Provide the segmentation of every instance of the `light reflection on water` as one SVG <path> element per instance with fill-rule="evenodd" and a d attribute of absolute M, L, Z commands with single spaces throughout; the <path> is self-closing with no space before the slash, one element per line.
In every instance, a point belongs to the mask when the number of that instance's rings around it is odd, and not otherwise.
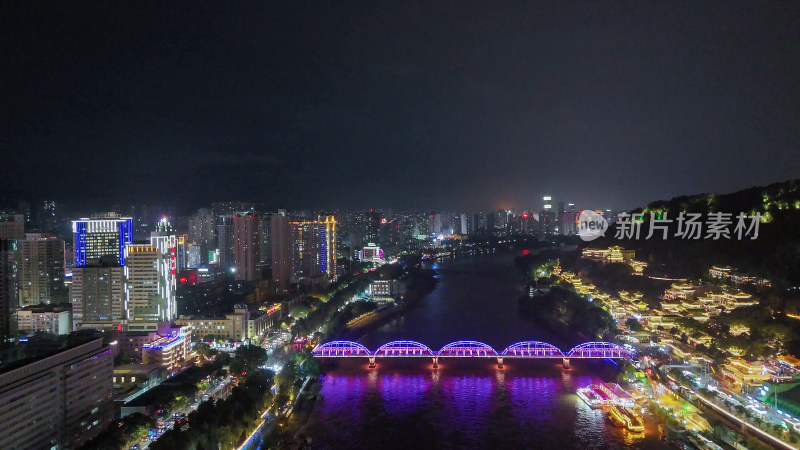
<path fill-rule="evenodd" d="M 322 379 L 322 400 L 318 401 L 305 433 L 313 438 L 312 448 L 348 449 L 503 448 L 591 449 L 606 448 L 661 448 L 655 425 L 647 424 L 647 438 L 632 438 L 626 431 L 615 428 L 600 410 L 593 410 L 575 395 L 575 389 L 594 383 L 614 381 L 617 368 L 604 362 L 573 361 L 571 370 L 562 370 L 560 361 L 532 361 L 507 360 L 503 371 L 490 360 L 457 361 L 442 359 L 437 371 L 428 360 L 378 361 L 377 369 L 367 369 L 367 359 L 342 361 Z M 517 300 L 522 293 L 522 280 L 513 267 L 513 255 L 486 255 L 441 262 L 440 281 L 421 307 L 412 310 L 403 317 L 368 333 L 358 341 L 372 349 L 394 339 L 413 339 L 424 343 L 436 350 L 446 343 L 461 339 L 476 339 L 500 349 L 520 340 L 542 340 L 563 346 L 573 344 L 552 339 L 516 313 Z"/>
<path fill-rule="evenodd" d="M 506 364 L 506 370 L 498 370 L 490 363 L 473 362 L 457 365 L 445 365 L 439 370 L 433 370 L 424 362 L 379 362 L 378 369 L 368 370 L 362 362 L 346 361 L 323 377 L 322 399 L 318 402 L 306 434 L 313 437 L 313 448 L 561 448 L 658 448 L 657 431 L 649 426 L 647 439 L 633 438 L 625 431 L 613 427 L 601 410 L 593 410 L 574 394 L 576 388 L 613 379 L 614 371 L 600 363 L 576 364 L 567 372 L 556 364 L 528 363 Z"/>

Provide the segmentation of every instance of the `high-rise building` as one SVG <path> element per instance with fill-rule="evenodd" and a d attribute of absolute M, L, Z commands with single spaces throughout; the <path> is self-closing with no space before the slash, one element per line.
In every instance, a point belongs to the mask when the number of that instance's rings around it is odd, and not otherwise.
<path fill-rule="evenodd" d="M 0 435 L 0 449 L 61 449 L 76 448 L 97 435 L 110 424 L 114 417 L 113 394 L 113 355 L 111 349 L 103 345 L 102 338 L 71 346 L 58 352 L 6 370 L 0 369 L 0 421 L 3 425 Z"/>
<path fill-rule="evenodd" d="M 134 239 L 146 239 L 150 234 L 152 232 L 156 230 L 159 222 L 165 217 L 174 217 L 174 211 L 172 207 L 168 207 L 155 205 L 141 205 L 137 208 L 138 212 L 138 216 L 135 218 L 134 229 L 135 234 Z"/>
<path fill-rule="evenodd" d="M 159 239 L 149 244 L 131 244 L 126 247 L 125 283 L 127 317 L 130 322 L 150 322 L 169 321 L 176 317 L 176 275 L 173 273 L 169 250 L 163 251 L 164 240 Z"/>
<path fill-rule="evenodd" d="M 470 215 L 466 213 L 461 213 L 459 217 L 460 223 L 460 233 L 463 234 L 469 235 L 473 234 L 473 224 L 470 219 Z"/>
<path fill-rule="evenodd" d="M 270 224 L 271 249 L 272 263 L 271 267 L 272 271 L 272 279 L 277 288 L 281 290 L 286 290 L 291 282 L 292 262 L 292 255 L 291 231 L 289 223 L 289 218 L 285 210 L 279 210 L 278 212 L 271 215 Z"/>
<path fill-rule="evenodd" d="M 179 234 L 174 237 L 176 237 L 176 268 L 177 272 L 181 272 L 188 269 L 188 234 Z"/>
<path fill-rule="evenodd" d="M 19 306 L 29 306 L 41 304 L 62 303 L 67 302 L 67 289 L 64 283 L 65 274 L 64 241 L 50 234 L 36 233 L 26 233 L 26 239 L 17 241 L 18 269 L 18 286 Z"/>
<path fill-rule="evenodd" d="M 232 216 L 232 215 L 244 212 L 252 212 L 256 210 L 257 205 L 250 202 L 236 201 L 229 201 L 225 202 L 212 202 L 212 212 L 214 217 L 225 216 Z"/>
<path fill-rule="evenodd" d="M 235 266 L 234 255 L 234 244 L 235 246 L 233 223 L 233 215 L 222 215 L 218 217 L 217 231 L 219 267 L 225 270 L 229 270 Z"/>
<path fill-rule="evenodd" d="M 0 347 L 3 347 L 7 340 L 15 334 L 15 328 L 16 322 L 13 317 L 13 313 L 17 308 L 16 274 L 17 252 L 17 240 L 0 239 Z"/>
<path fill-rule="evenodd" d="M 33 225 L 33 211 L 30 203 L 26 201 L 19 201 L 18 206 L 17 213 L 23 216 L 23 220 L 25 224 L 29 227 Z"/>
<path fill-rule="evenodd" d="M 337 275 L 337 223 L 335 217 L 331 215 L 320 217 L 317 226 L 319 231 L 320 253 L 320 271 L 328 276 L 330 280 L 336 279 Z"/>
<path fill-rule="evenodd" d="M 535 221 L 532 211 L 524 211 L 518 216 L 519 228 L 520 232 L 524 235 L 529 235 L 533 230 L 533 221 Z"/>
<path fill-rule="evenodd" d="M 379 238 L 381 219 L 381 214 L 371 209 L 366 215 L 366 228 L 364 236 L 363 234 L 365 240 L 371 242 L 378 242 Z"/>
<path fill-rule="evenodd" d="M 168 271 L 163 275 L 168 278 L 175 278 L 177 273 L 186 269 L 186 234 L 176 234 L 174 228 L 166 218 L 162 218 L 160 222 L 156 225 L 156 231 L 150 232 L 150 244 L 158 247 L 160 251 L 168 257 L 169 261 Z"/>
<path fill-rule="evenodd" d="M 507 210 L 502 209 L 498 209 L 496 213 L 496 215 L 497 219 L 495 223 L 497 227 L 501 228 L 505 228 L 508 223 L 508 219 L 509 215 Z"/>
<path fill-rule="evenodd" d="M 210 209 L 199 209 L 196 213 L 189 218 L 188 226 L 189 232 L 188 240 L 201 246 L 200 255 L 202 259 L 199 265 L 209 263 L 208 251 L 215 249 L 216 228 L 215 223 L 215 218 Z"/>
<path fill-rule="evenodd" d="M 37 221 L 41 229 L 46 232 L 53 233 L 61 237 L 64 230 L 61 229 L 61 205 L 55 201 L 49 200 L 41 202 L 38 214 Z"/>
<path fill-rule="evenodd" d="M 252 214 L 233 215 L 234 245 L 234 253 L 235 279 L 240 280 L 252 281 L 261 279 L 261 239 L 260 235 L 261 229 L 261 216 Z"/>
<path fill-rule="evenodd" d="M 429 215 L 427 235 L 437 235 L 442 233 L 443 227 L 443 214 L 433 212 Z"/>
<path fill-rule="evenodd" d="M 321 279 L 331 280 L 336 278 L 337 274 L 336 259 L 336 219 L 332 216 L 323 216 L 315 221 L 295 221 L 290 223 L 291 227 L 292 253 L 291 252 L 292 281 L 298 283 L 313 283 Z"/>
<path fill-rule="evenodd" d="M 474 215 L 473 228 L 473 232 L 484 231 L 487 229 L 486 218 L 485 214 L 482 212 L 476 212 Z"/>
<path fill-rule="evenodd" d="M 576 211 L 574 203 L 569 203 L 567 208 L 568 209 L 562 212 L 561 225 L 561 233 L 564 235 L 574 235 L 578 233 L 578 223 L 579 211 Z"/>
<path fill-rule="evenodd" d="M 551 209 L 547 208 L 540 211 L 539 216 L 539 229 L 540 233 L 545 234 L 554 234 L 556 227 L 556 213 Z"/>
<path fill-rule="evenodd" d="M 73 269 L 72 285 L 71 292 L 72 296 L 73 322 L 76 328 L 85 323 L 95 324 L 100 323 L 108 323 L 108 325 L 120 324 L 126 317 L 125 304 L 125 289 L 124 268 L 115 264 L 104 264 L 102 262 L 97 264 Z"/>
<path fill-rule="evenodd" d="M 24 234 L 25 227 L 24 216 L 21 214 L 0 214 L 0 239 L 4 239 L 8 240 L 13 239 L 25 239 L 25 232 Z"/>
<path fill-rule="evenodd" d="M 271 231 L 270 216 L 265 214 L 266 215 L 260 215 L 259 226 L 259 233 L 260 261 L 261 268 L 271 266 L 272 259 L 271 250 Z"/>
<path fill-rule="evenodd" d="M 186 263 L 187 269 L 194 269 L 199 267 L 203 264 L 202 261 L 203 252 L 201 244 L 193 243 L 189 243 L 186 247 Z"/>
<path fill-rule="evenodd" d="M 90 218 L 83 218 L 72 222 L 72 227 L 74 238 L 75 267 L 83 267 L 92 260 L 99 260 L 102 256 L 112 255 L 116 256 L 120 265 L 125 265 L 125 246 L 133 242 L 133 222 L 131 217 L 122 217 L 115 213 L 107 213 L 98 215 L 94 215 Z"/>
<path fill-rule="evenodd" d="M 552 234 L 556 231 L 558 224 L 556 211 L 553 209 L 551 196 L 543 196 L 543 208 L 539 214 L 539 229 L 541 234 Z"/>

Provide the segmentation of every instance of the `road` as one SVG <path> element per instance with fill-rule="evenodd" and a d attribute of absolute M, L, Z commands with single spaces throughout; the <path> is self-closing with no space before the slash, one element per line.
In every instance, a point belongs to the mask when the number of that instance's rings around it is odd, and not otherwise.
<path fill-rule="evenodd" d="M 160 420 L 155 436 L 146 436 L 135 442 L 132 446 L 143 450 L 148 448 L 150 443 L 158 439 L 161 435 L 174 428 L 176 422 L 184 420 L 189 414 L 197 409 L 204 399 L 215 398 L 225 398 L 236 384 L 238 380 L 229 375 L 215 383 L 207 389 L 198 391 L 197 395 L 191 403 L 184 407 L 180 408 L 176 411 L 172 411 L 170 415 L 164 420 Z"/>

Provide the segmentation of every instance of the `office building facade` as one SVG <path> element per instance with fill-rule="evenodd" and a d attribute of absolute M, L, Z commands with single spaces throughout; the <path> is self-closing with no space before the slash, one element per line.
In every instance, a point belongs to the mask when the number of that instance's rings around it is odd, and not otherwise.
<path fill-rule="evenodd" d="M 17 240 L 12 240 L 0 239 L 0 347 L 16 333 L 16 321 L 14 317 L 14 313 L 18 307 L 17 302 L 16 279 L 16 264 Z"/>
<path fill-rule="evenodd" d="M 20 308 L 17 313 L 18 332 L 24 332 L 29 335 L 38 332 L 44 332 L 59 335 L 68 335 L 72 330 L 72 310 L 69 304 L 61 304 L 59 305 L 52 304 L 48 305 L 39 305 Z"/>
<path fill-rule="evenodd" d="M 289 218 L 285 210 L 280 210 L 270 216 L 270 229 L 272 262 L 271 266 L 272 272 L 272 281 L 279 290 L 286 290 L 291 282 L 291 232 L 289 222 Z"/>
<path fill-rule="evenodd" d="M 18 257 L 18 286 L 19 306 L 37 305 L 41 303 L 50 304 L 67 302 L 67 289 L 64 283 L 65 272 L 64 241 L 50 234 L 32 233 L 27 233 L 25 240 L 17 241 Z"/>
<path fill-rule="evenodd" d="M 93 265 L 73 269 L 71 300 L 73 311 L 73 323 L 78 327 L 83 323 L 92 324 L 104 323 L 108 325 L 120 324 L 126 317 L 125 300 L 125 289 L 124 268 L 120 266 L 113 266 Z"/>
<path fill-rule="evenodd" d="M 164 240 L 158 240 L 150 244 L 131 244 L 126 247 L 125 283 L 126 307 L 127 318 L 129 322 L 148 322 L 171 321 L 175 316 L 177 311 L 176 298 L 176 275 L 173 271 L 170 253 L 165 251 L 157 244 L 164 244 Z"/>
<path fill-rule="evenodd" d="M 99 260 L 102 256 L 112 255 L 116 256 L 120 265 L 125 266 L 125 247 L 133 242 L 133 219 L 129 217 L 122 217 L 115 213 L 107 213 L 102 215 L 96 215 L 91 218 L 83 218 L 72 222 L 74 257 L 75 267 L 82 267 L 95 260 Z"/>
<path fill-rule="evenodd" d="M 39 359 L 22 366 L 0 373 L 0 421 L 3 425 L 0 434 L 0 448 L 7 449 L 17 448 L 48 449 L 76 448 L 97 435 L 110 424 L 114 417 L 113 398 L 113 352 L 102 343 L 102 339 L 96 339 L 85 343 L 70 347 L 56 354 Z"/>
<path fill-rule="evenodd" d="M 262 228 L 261 224 L 262 216 L 251 214 L 233 216 L 234 244 L 234 264 L 235 270 L 234 275 L 236 280 L 254 281 L 261 280 L 261 234 Z"/>
<path fill-rule="evenodd" d="M 322 216 L 315 221 L 291 222 L 292 255 L 291 253 L 292 281 L 296 283 L 311 283 L 318 279 L 333 280 L 337 275 L 336 259 L 337 251 L 336 240 L 337 224 L 334 216 Z"/>

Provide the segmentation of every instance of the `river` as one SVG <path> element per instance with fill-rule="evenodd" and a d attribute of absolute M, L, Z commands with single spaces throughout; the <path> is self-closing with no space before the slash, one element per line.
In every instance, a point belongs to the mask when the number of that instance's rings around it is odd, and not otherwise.
<path fill-rule="evenodd" d="M 378 360 L 377 368 L 367 370 L 367 360 L 344 360 L 322 378 L 322 399 L 318 401 L 305 432 L 312 440 L 312 447 L 325 449 L 464 448 L 548 448 L 571 449 L 604 448 L 656 448 L 661 446 L 655 426 L 648 423 L 645 438 L 635 437 L 613 426 L 600 410 L 593 410 L 575 395 L 575 389 L 594 383 L 614 381 L 617 368 L 610 362 L 573 360 L 571 370 L 562 369 L 560 360 L 528 361 L 507 361 L 502 371 L 490 360 L 441 360 L 437 371 L 428 360 Z M 478 340 L 500 350 L 513 343 L 525 340 L 542 340 L 561 346 L 561 342 L 543 333 L 517 313 L 517 300 L 523 293 L 523 279 L 514 267 L 514 255 L 506 253 L 460 257 L 435 263 L 440 281 L 419 307 L 363 336 L 359 341 L 372 350 L 391 340 L 414 340 L 424 343 L 435 351 L 450 342 L 458 340 Z"/>

